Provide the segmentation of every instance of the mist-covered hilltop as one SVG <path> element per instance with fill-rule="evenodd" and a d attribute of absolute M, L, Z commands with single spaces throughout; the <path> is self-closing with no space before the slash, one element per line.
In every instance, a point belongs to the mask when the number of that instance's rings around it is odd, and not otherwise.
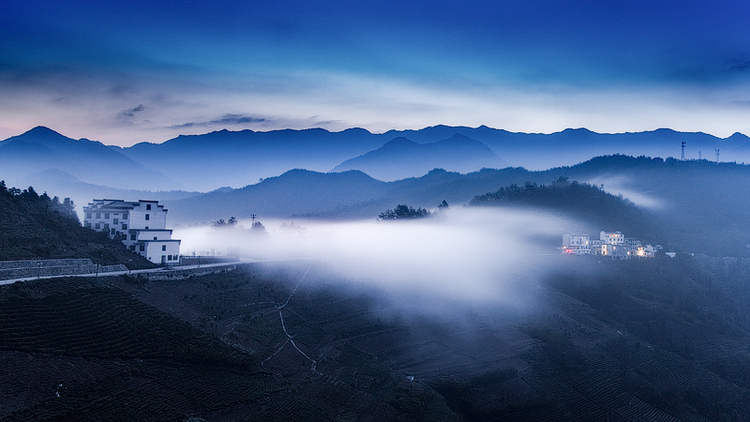
<path fill-rule="evenodd" d="M 466 174 L 434 170 L 421 177 L 382 183 L 359 172 L 323 173 L 296 170 L 238 190 L 225 190 L 178 201 L 168 201 L 171 217 L 180 222 L 212 221 L 230 216 L 246 218 L 253 214 L 266 218 L 375 219 L 378 214 L 399 204 L 431 209 L 445 200 L 454 207 L 467 204 L 475 197 L 513 184 L 524 186 L 527 182 L 539 185 L 549 185 L 561 178 L 594 185 L 611 194 L 624 196 L 639 213 L 648 215 L 653 225 L 630 224 L 642 231 L 654 226 L 661 228 L 662 243 L 691 252 L 720 256 L 745 256 L 750 232 L 750 169 L 747 165 L 696 160 L 684 161 L 669 159 L 617 155 L 597 157 L 574 166 L 553 168 L 545 171 L 530 171 L 522 168 L 488 169 Z M 567 197 L 568 204 L 558 204 L 558 212 L 575 205 L 588 211 L 586 217 L 596 221 L 607 221 L 612 210 L 602 210 L 599 216 L 596 209 L 584 207 L 585 197 Z M 652 238 L 644 233 L 643 238 Z"/>
<path fill-rule="evenodd" d="M 657 241 L 665 235 L 655 222 L 652 215 L 621 196 L 616 196 L 604 191 L 598 186 L 568 180 L 562 177 L 555 182 L 547 185 L 539 185 L 527 182 L 523 187 L 513 184 L 485 194 L 474 197 L 469 204 L 473 206 L 496 207 L 506 207 L 520 209 L 538 209 L 550 211 L 565 217 L 576 219 L 585 222 L 592 228 L 604 231 L 621 231 L 629 236 L 649 241 Z"/>

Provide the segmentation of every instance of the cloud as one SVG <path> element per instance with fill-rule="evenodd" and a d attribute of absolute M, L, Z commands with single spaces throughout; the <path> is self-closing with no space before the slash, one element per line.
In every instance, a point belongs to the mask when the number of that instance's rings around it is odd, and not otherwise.
<path fill-rule="evenodd" d="M 122 111 L 120 114 L 121 117 L 129 118 L 133 118 L 136 114 L 141 112 L 145 110 L 145 105 L 141 104 L 133 108 Z"/>
<path fill-rule="evenodd" d="M 258 123 L 264 123 L 269 120 L 261 117 L 249 116 L 242 114 L 226 114 L 221 117 L 210 121 L 198 122 L 191 122 L 169 126 L 170 129 L 178 129 L 200 127 L 224 126 L 231 125 L 240 125 Z"/>

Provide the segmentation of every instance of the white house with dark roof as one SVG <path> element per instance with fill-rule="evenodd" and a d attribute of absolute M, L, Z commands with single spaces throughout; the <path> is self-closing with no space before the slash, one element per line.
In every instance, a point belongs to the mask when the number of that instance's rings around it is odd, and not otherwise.
<path fill-rule="evenodd" d="M 83 208 L 84 212 L 84 226 L 99 231 L 106 231 L 111 238 L 121 240 L 129 249 L 138 253 L 154 263 L 167 265 L 179 263 L 179 256 L 180 240 L 171 238 L 172 230 L 166 228 L 166 219 L 167 209 L 157 201 L 145 200 L 140 200 L 136 202 L 109 199 L 95 200 Z"/>

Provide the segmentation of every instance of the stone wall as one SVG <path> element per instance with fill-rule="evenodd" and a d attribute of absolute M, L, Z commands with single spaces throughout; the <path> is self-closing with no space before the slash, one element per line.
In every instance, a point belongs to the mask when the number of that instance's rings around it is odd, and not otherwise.
<path fill-rule="evenodd" d="M 124 271 L 129 271 L 123 264 L 103 266 L 95 264 L 89 259 L 52 259 L 49 260 L 0 261 L 0 280 L 23 278 L 54 276 L 89 274 L 93 274 L 97 272 Z"/>

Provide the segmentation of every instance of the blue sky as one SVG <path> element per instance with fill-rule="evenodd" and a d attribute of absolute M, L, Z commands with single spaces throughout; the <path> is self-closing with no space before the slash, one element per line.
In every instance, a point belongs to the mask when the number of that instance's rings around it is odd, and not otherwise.
<path fill-rule="evenodd" d="M 750 1 L 571 1 L 557 0 L 493 1 L 225 1 L 63 1 L 5 0 L 0 3 L 0 139 L 17 134 L 37 125 L 46 125 L 74 138 L 86 137 L 124 146 L 142 141 L 161 142 L 179 134 L 200 133 L 226 128 L 232 130 L 322 127 L 333 131 L 358 126 L 376 132 L 441 124 L 475 126 L 483 125 L 517 131 L 550 133 L 570 127 L 584 127 L 601 132 L 643 131 L 664 127 L 688 131 L 701 131 L 724 137 L 736 132 L 750 133 Z"/>

